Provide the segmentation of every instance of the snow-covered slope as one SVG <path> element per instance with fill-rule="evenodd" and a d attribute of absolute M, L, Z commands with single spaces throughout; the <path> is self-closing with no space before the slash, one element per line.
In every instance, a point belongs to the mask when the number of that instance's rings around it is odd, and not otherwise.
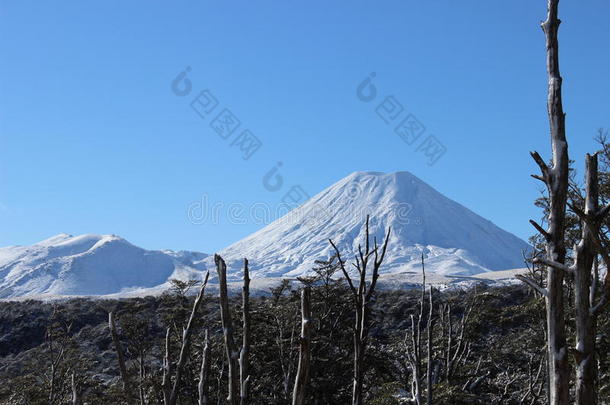
<path fill-rule="evenodd" d="M 255 277 L 294 277 L 310 271 L 316 259 L 326 258 L 332 254 L 328 239 L 332 238 L 342 251 L 344 259 L 352 258 L 364 234 L 363 224 L 367 214 L 371 217 L 370 231 L 380 242 L 388 225 L 392 228 L 386 259 L 382 268 L 382 273 L 420 272 L 420 254 L 425 255 L 427 271 L 448 275 L 470 275 L 493 270 L 503 270 L 523 267 L 522 251 L 529 248 L 525 242 L 441 194 L 409 172 L 386 173 L 372 172 L 355 172 L 312 198 L 300 207 L 255 233 L 219 252 L 227 261 L 233 280 L 240 277 L 241 257 L 249 258 L 251 274 Z M 212 266 L 212 258 L 207 258 L 205 263 Z"/>
<path fill-rule="evenodd" d="M 30 246 L 15 246 L 0 248 L 0 298 L 47 294 L 52 295 L 96 295 L 116 293 L 134 288 L 157 286 L 164 283 L 170 278 L 199 278 L 201 270 L 205 268 L 202 261 L 207 255 L 195 252 L 149 251 L 135 246 L 115 235 L 83 235 L 74 237 L 66 234 L 61 234 Z"/>

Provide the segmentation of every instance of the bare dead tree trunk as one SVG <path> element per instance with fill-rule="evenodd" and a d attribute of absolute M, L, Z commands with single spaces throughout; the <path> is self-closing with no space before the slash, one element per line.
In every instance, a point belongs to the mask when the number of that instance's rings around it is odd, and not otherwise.
<path fill-rule="evenodd" d="M 222 360 L 220 370 L 219 368 L 218 374 L 216 379 L 217 383 L 217 405 L 221 405 L 222 401 L 222 392 L 221 394 L 222 388 L 222 379 L 224 374 L 225 364 L 225 356 L 220 359 Z"/>
<path fill-rule="evenodd" d="M 238 362 L 239 352 L 236 346 L 233 333 L 233 325 L 229 305 L 227 286 L 227 282 L 226 265 L 223 259 L 219 255 L 215 255 L 215 262 L 219 278 L 219 291 L 221 316 L 228 368 L 228 391 L 227 403 L 230 405 L 237 405 L 239 394 L 238 389 L 239 383 Z"/>
<path fill-rule="evenodd" d="M 161 384 L 164 400 L 164 404 L 167 405 L 170 403 L 171 391 L 171 376 L 173 372 L 172 370 L 171 357 L 171 351 L 170 340 L 171 328 L 168 327 L 166 331 L 165 344 L 165 355 L 163 361 L 163 369 L 162 384 Z"/>
<path fill-rule="evenodd" d="M 417 405 L 422 405 L 422 395 L 421 372 L 421 350 L 417 336 L 421 333 L 420 328 L 420 318 L 416 321 L 414 316 L 411 314 L 411 340 L 405 339 L 405 344 L 407 351 L 407 353 L 412 372 L 412 392 L 413 402 Z M 409 350 L 409 344 L 411 347 Z"/>
<path fill-rule="evenodd" d="M 433 330 L 433 291 L 432 286 L 430 286 L 429 295 L 429 309 L 427 329 L 427 404 L 432 405 L 433 401 L 433 365 L 432 361 L 433 341 L 432 342 L 433 336 L 432 332 Z"/>
<path fill-rule="evenodd" d="M 145 405 L 145 400 L 144 383 L 145 373 L 144 356 L 145 356 L 144 352 L 140 352 L 139 357 L 139 395 L 140 403 L 141 405 Z"/>
<path fill-rule="evenodd" d="M 548 78 L 548 94 L 547 105 L 551 139 L 552 155 L 552 167 L 548 166 L 536 151 L 532 156 L 541 169 L 542 176 L 533 175 L 547 185 L 549 203 L 548 226 L 546 231 L 534 221 L 530 221 L 545 238 L 547 260 L 563 265 L 565 263 L 566 249 L 564 244 L 565 228 L 565 217 L 569 177 L 568 168 L 568 147 L 565 135 L 565 115 L 563 111 L 561 90 L 562 82 L 559 69 L 559 50 L 557 34 L 560 22 L 558 18 L 558 0 L 548 0 L 547 19 L 541 24 L 546 40 L 546 59 Z M 561 266 L 547 266 L 546 290 L 525 276 L 519 278 L 545 296 L 548 337 L 547 342 L 549 361 L 549 387 L 550 405 L 567 405 L 569 401 L 569 367 L 566 342 L 564 301 L 563 296 L 564 272 Z"/>
<path fill-rule="evenodd" d="M 574 351 L 576 362 L 576 405 L 593 405 L 597 404 L 596 383 L 597 365 L 595 355 L 595 319 L 591 312 L 591 290 L 593 263 L 597 254 L 594 247 L 593 234 L 598 231 L 587 218 L 598 213 L 598 182 L 597 155 L 586 154 L 586 192 L 584 212 L 582 214 L 582 232 L 581 239 L 575 247 L 574 274 L 574 290 L 576 334 L 576 346 Z"/>
<path fill-rule="evenodd" d="M 305 287 L 301 293 L 301 312 L 302 324 L 300 342 L 299 359 L 293 392 L 292 405 L 305 405 L 306 395 L 306 391 L 309 384 L 311 363 L 310 352 L 311 330 L 312 326 L 311 319 L 310 296 L 310 287 Z"/>
<path fill-rule="evenodd" d="M 56 379 L 56 368 L 54 363 L 52 363 L 51 366 L 51 375 L 49 393 L 49 404 L 52 405 L 55 403 Z"/>
<path fill-rule="evenodd" d="M 203 299 L 209 276 L 209 270 L 206 274 L 205 279 L 195 300 L 186 328 L 183 330 L 181 346 L 179 357 L 176 365 L 174 382 L 172 388 L 168 405 L 175 405 L 177 401 L 180 386 L 183 372 L 187 359 L 190 347 L 193 330 L 193 326 L 195 322 L 195 317 Z"/>
<path fill-rule="evenodd" d="M 109 328 L 117 356 L 120 374 L 123 385 L 123 389 L 125 393 L 126 399 L 129 405 L 131 405 L 133 402 L 131 394 L 131 384 L 129 376 L 126 367 L 123 349 L 118 336 L 114 319 L 114 313 L 109 311 Z"/>
<path fill-rule="evenodd" d="M 240 373 L 240 405 L 248 405 L 249 401 L 249 388 L 250 384 L 249 365 L 250 339 L 250 315 L 249 292 L 250 279 L 249 275 L 248 260 L 244 258 L 244 276 L 242 292 L 243 329 L 242 334 L 242 346 L 239 359 Z"/>
<path fill-rule="evenodd" d="M 55 341 L 55 336 L 51 328 L 47 328 L 46 337 L 48 345 L 48 350 L 50 357 L 50 366 L 51 370 L 50 375 L 48 403 L 52 405 L 56 402 L 58 370 L 64 359 L 65 351 L 65 347 L 60 343 L 54 345 Z M 56 351 L 56 347 L 57 345 L 57 353 Z"/>
<path fill-rule="evenodd" d="M 559 263 L 565 263 L 566 250 L 564 245 L 565 225 L 565 207 L 567 198 L 568 180 L 568 147 L 565 135 L 565 115 L 563 111 L 561 90 L 562 84 L 559 68 L 559 50 L 557 34 L 560 22 L 558 18 L 558 6 L 559 0 L 549 0 L 547 19 L 542 25 L 546 37 L 548 82 L 548 108 L 553 156 L 553 166 L 542 173 L 546 179 L 549 195 L 549 213 L 547 235 L 547 258 Z M 566 342 L 563 294 L 563 286 L 564 276 L 563 272 L 547 266 L 547 322 L 550 377 L 550 405 L 567 405 L 569 401 L 569 367 Z"/>
<path fill-rule="evenodd" d="M 199 398 L 198 405 L 209 405 L 209 378 L 211 363 L 211 348 L 209 344 L 209 334 L 206 328 L 205 333 L 204 344 L 202 356 L 202 361 L 200 370 L 200 374 L 198 386 L 198 390 Z"/>
<path fill-rule="evenodd" d="M 352 293 L 356 315 L 354 333 L 354 375 L 352 405 L 362 405 L 363 401 L 363 381 L 365 369 L 364 357 L 370 325 L 368 319 L 370 309 L 369 305 L 371 297 L 374 293 L 379 274 L 379 269 L 383 261 L 386 251 L 391 229 L 388 229 L 380 254 L 379 251 L 376 238 L 374 238 L 374 245 L 373 249 L 370 248 L 369 225 L 369 216 L 367 216 L 365 227 L 365 248 L 363 253 L 361 244 L 358 247 L 358 252 L 355 265 L 359 276 L 359 283 L 358 288 L 355 287 L 351 277 L 345 267 L 345 262 L 341 258 L 340 252 L 331 239 L 329 241 L 336 253 L 343 274 L 347 281 Z M 368 289 L 366 284 L 367 268 L 370 258 L 374 256 L 371 283 Z"/>
<path fill-rule="evenodd" d="M 356 324 L 359 325 L 356 329 L 354 336 L 354 375 L 353 394 L 352 401 L 353 405 L 359 405 L 363 404 L 363 384 L 365 368 L 364 362 L 365 348 L 365 344 L 363 341 L 363 332 L 362 325 L 366 317 L 363 306 L 357 309 L 356 316 Z"/>
<path fill-rule="evenodd" d="M 288 343 L 286 344 L 284 336 L 284 330 L 285 326 L 281 316 L 277 315 L 274 317 L 277 327 L 277 335 L 276 339 L 279 359 L 282 377 L 282 398 L 288 402 L 291 394 L 290 390 L 291 376 L 294 367 L 292 354 L 294 345 L 295 335 L 295 325 L 292 325 L 290 333 L 290 337 Z"/>
<path fill-rule="evenodd" d="M 410 342 L 406 335 L 404 343 L 407 356 L 412 372 L 412 392 L 413 400 L 416 405 L 423 405 L 423 381 L 421 373 L 422 367 L 422 357 L 421 326 L 423 318 L 425 295 L 425 288 L 426 279 L 424 263 L 424 256 L 422 252 L 421 259 L 422 271 L 421 296 L 419 302 L 419 312 L 417 319 L 411 314 L 411 337 Z"/>
<path fill-rule="evenodd" d="M 82 398 L 80 388 L 79 388 L 75 378 L 75 373 L 76 372 L 72 371 L 71 378 L 72 400 L 72 405 L 81 405 L 82 403 Z"/>
<path fill-rule="evenodd" d="M 452 367 L 451 363 L 452 353 L 452 346 L 453 328 L 452 324 L 451 311 L 451 304 L 448 304 L 442 308 L 441 313 L 443 315 L 442 324 L 443 330 L 448 331 L 443 342 L 444 344 L 446 340 L 444 351 L 445 365 L 445 379 L 449 382 L 451 375 L 450 371 Z M 444 317 L 446 312 L 446 318 Z"/>
<path fill-rule="evenodd" d="M 575 247 L 575 257 L 574 264 L 569 270 L 574 271 L 574 279 L 576 319 L 576 345 L 575 349 L 576 369 L 576 403 L 580 405 L 597 403 L 597 360 L 595 356 L 597 317 L 607 304 L 610 297 L 610 271 L 608 271 L 603 285 L 601 299 L 595 303 L 598 278 L 597 261 L 597 255 L 600 254 L 607 268 L 610 264 L 608 244 L 601 230 L 601 225 L 610 210 L 610 203 L 600 210 L 599 205 L 598 162 L 596 153 L 592 155 L 586 154 L 585 204 L 584 211 L 572 205 L 572 209 L 579 217 L 581 221 L 582 233 L 581 239 Z"/>

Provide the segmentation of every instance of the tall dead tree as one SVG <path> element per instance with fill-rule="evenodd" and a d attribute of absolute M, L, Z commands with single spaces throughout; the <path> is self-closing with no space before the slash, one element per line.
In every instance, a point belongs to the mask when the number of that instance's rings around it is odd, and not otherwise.
<path fill-rule="evenodd" d="M 383 261 L 386 251 L 391 229 L 389 227 L 380 253 L 376 238 L 374 238 L 373 249 L 370 248 L 369 225 L 369 216 L 367 215 L 365 227 L 365 247 L 363 252 L 361 244 L 358 247 L 358 251 L 355 255 L 356 262 L 354 265 L 357 270 L 359 278 L 359 283 L 357 287 L 354 284 L 352 278 L 345 268 L 345 261 L 342 260 L 339 250 L 332 240 L 329 241 L 336 253 L 343 274 L 347 281 L 351 291 L 356 315 L 354 332 L 353 336 L 354 346 L 354 373 L 352 405 L 361 405 L 363 402 L 363 383 L 365 368 L 364 357 L 369 335 L 369 323 L 370 301 L 375 289 L 379 275 L 379 269 Z M 369 261 L 373 257 L 373 267 L 371 275 L 371 282 L 368 287 L 366 283 Z"/>
<path fill-rule="evenodd" d="M 424 379 L 422 374 L 423 346 L 422 325 L 424 321 L 424 314 L 426 283 L 426 277 L 423 252 L 421 256 L 422 272 L 421 294 L 419 302 L 419 312 L 417 316 L 411 315 L 411 334 L 405 334 L 404 344 L 408 362 L 412 372 L 411 376 L 412 382 L 411 381 L 413 402 L 417 405 L 423 405 L 423 395 Z M 432 287 L 430 287 L 429 298 L 429 308 L 426 323 L 427 335 L 426 348 L 427 346 L 426 383 L 426 402 L 430 405 L 432 404 L 433 369 L 432 354 L 432 326 L 433 308 Z"/>
<path fill-rule="evenodd" d="M 64 321 L 54 304 L 53 312 L 45 333 L 46 342 L 48 346 L 47 349 L 48 361 L 50 364 L 50 372 L 48 376 L 48 396 L 47 400 L 49 405 L 53 405 L 61 400 L 61 382 L 66 378 L 66 374 L 70 369 L 67 364 L 70 342 L 70 333 L 73 323 Z"/>
<path fill-rule="evenodd" d="M 111 311 L 109 314 L 108 320 L 109 328 L 113 343 L 116 351 L 120 374 L 125 394 L 126 400 L 129 405 L 133 403 L 132 394 L 132 388 L 130 378 L 126 366 L 124 353 L 116 328 L 114 317 L 114 313 Z"/>
<path fill-rule="evenodd" d="M 230 405 L 237 405 L 238 401 L 238 380 L 239 376 L 238 371 L 238 362 L 239 352 L 235 343 L 234 336 L 233 324 L 229 306 L 229 301 L 227 288 L 226 265 L 224 261 L 219 255 L 215 255 L 215 263 L 219 278 L 219 292 L 221 317 L 226 354 L 228 366 L 228 392 L 227 403 Z"/>
<path fill-rule="evenodd" d="M 299 355 L 299 359 L 293 392 L 292 405 L 305 405 L 306 395 L 306 391 L 309 384 L 310 377 L 311 357 L 311 332 L 312 326 L 310 300 L 310 287 L 305 287 L 301 292 L 301 319 L 302 317 Z"/>
<path fill-rule="evenodd" d="M 229 405 L 236 405 L 238 402 L 238 397 L 241 405 L 247 405 L 249 401 L 249 387 L 250 383 L 249 366 L 248 360 L 250 347 L 250 318 L 249 289 L 250 279 L 247 259 L 244 259 L 244 282 L 242 291 L 243 309 L 243 325 L 242 346 L 239 350 L 235 342 L 233 324 L 229 306 L 229 302 L 227 284 L 227 271 L 225 262 L 219 255 L 215 255 L 215 262 L 219 277 L 219 292 L 221 317 L 228 367 L 228 383 L 229 391 L 227 401 Z"/>
<path fill-rule="evenodd" d="M 198 405 L 209 405 L 209 379 L 211 364 L 211 348 L 209 342 L 209 333 L 207 328 L 205 331 L 204 345 L 202 351 L 202 361 L 200 371 L 199 381 L 198 386 L 198 395 L 199 393 Z"/>
<path fill-rule="evenodd" d="M 565 116 L 562 105 L 562 80 L 559 68 L 558 30 L 560 23 L 558 16 L 558 0 L 548 0 L 547 17 L 542 26 L 546 40 L 546 61 L 548 77 L 548 91 L 547 106 L 550 129 L 552 156 L 552 163 L 549 167 L 537 152 L 531 152 L 532 156 L 540 168 L 542 174 L 532 176 L 544 182 L 547 188 L 549 205 L 548 218 L 548 226 L 546 230 L 534 221 L 530 221 L 545 239 L 546 260 L 565 265 L 566 249 L 564 242 L 566 221 L 566 208 L 569 177 L 568 168 L 568 147 L 565 134 Z M 546 289 L 543 289 L 531 280 L 525 277 L 519 278 L 545 295 L 547 326 L 547 346 L 549 361 L 549 395 L 550 405 L 567 405 L 569 401 L 569 374 L 568 352 L 566 342 L 564 301 L 563 297 L 565 272 L 555 267 L 547 265 Z"/>
<path fill-rule="evenodd" d="M 581 405 L 593 405 L 597 403 L 595 384 L 597 371 L 597 365 L 595 357 L 595 318 L 591 313 L 591 288 L 593 264 L 597 254 L 594 245 L 594 234 L 597 230 L 597 226 L 588 219 L 593 215 L 598 215 L 598 184 L 597 155 L 586 154 L 586 192 L 584 212 L 582 212 L 581 239 L 574 249 L 575 253 L 573 269 L 574 273 L 574 295 L 575 305 L 576 339 L 575 357 L 576 361 L 576 404 Z"/>
<path fill-rule="evenodd" d="M 433 343 L 433 329 L 434 325 L 433 316 L 433 289 L 430 285 L 429 294 L 429 310 L 427 328 L 427 405 L 433 405 L 433 363 L 432 359 Z"/>
<path fill-rule="evenodd" d="M 297 330 L 296 325 L 293 321 L 298 315 L 298 307 L 292 316 L 291 309 L 287 302 L 280 299 L 285 292 L 290 290 L 290 281 L 285 278 L 279 286 L 271 289 L 272 297 L 273 295 L 271 308 L 273 323 L 276 335 L 275 340 L 277 353 L 277 357 L 281 371 L 279 379 L 282 387 L 281 396 L 282 400 L 286 401 L 290 401 L 291 391 L 291 386 L 293 382 L 292 374 L 295 367 L 294 357 L 293 353 L 295 349 L 294 341 L 295 342 Z"/>
<path fill-rule="evenodd" d="M 71 377 L 71 381 L 72 399 L 71 398 L 72 405 L 82 405 L 82 394 L 81 389 L 76 381 L 75 371 L 72 371 Z"/>
<path fill-rule="evenodd" d="M 424 313 L 425 287 L 426 280 L 424 262 L 423 252 L 421 256 L 422 270 L 421 297 L 419 301 L 419 312 L 417 316 L 411 315 L 411 334 L 405 334 L 404 344 L 409 365 L 411 369 L 411 389 L 413 401 L 416 405 L 423 405 L 423 381 L 421 373 L 422 367 L 422 338 L 421 327 Z"/>
<path fill-rule="evenodd" d="M 170 343 L 171 329 L 169 326 L 166 330 L 165 343 L 165 354 L 163 360 L 163 369 L 162 382 L 161 386 L 164 400 L 164 404 L 169 404 L 171 395 L 171 377 L 173 373 L 171 357 L 171 345 Z"/>
<path fill-rule="evenodd" d="M 597 378 L 597 363 L 595 355 L 595 345 L 597 316 L 605 306 L 610 295 L 609 284 L 604 283 L 601 300 L 596 304 L 596 289 L 598 280 L 592 276 L 596 271 L 595 262 L 599 251 L 607 266 L 609 264 L 607 244 L 602 242 L 601 224 L 610 209 L 609 205 L 600 210 L 599 205 L 598 160 L 597 154 L 590 155 L 586 154 L 586 171 L 584 209 L 581 209 L 574 204 L 570 204 L 571 209 L 577 214 L 581 222 L 581 239 L 574 247 L 575 256 L 573 265 L 563 271 L 574 274 L 574 285 L 576 344 L 574 352 L 576 363 L 576 401 L 578 405 L 597 404 L 596 382 Z M 552 267 L 561 268 L 560 263 L 548 262 Z M 610 277 L 606 276 L 606 281 L 610 281 Z"/>
<path fill-rule="evenodd" d="M 422 395 L 423 387 L 421 373 L 421 341 L 419 337 L 421 334 L 420 322 L 421 318 L 419 317 L 415 319 L 414 315 L 410 315 L 411 323 L 411 331 L 410 338 L 408 334 L 405 337 L 404 345 L 406 349 L 409 366 L 411 369 L 411 394 L 413 403 L 417 405 L 422 405 Z"/>
<path fill-rule="evenodd" d="M 146 374 L 145 373 L 144 354 L 142 351 L 139 355 L 139 359 L 138 363 L 139 367 L 139 396 L 140 404 L 143 405 L 146 403 L 145 396 L 145 391 L 144 382 Z"/>
<path fill-rule="evenodd" d="M 242 292 L 242 320 L 243 324 L 242 339 L 242 347 L 240 351 L 239 363 L 240 369 L 240 405 L 247 405 L 249 402 L 249 388 L 250 384 L 249 365 L 250 337 L 250 318 L 249 289 L 250 281 L 248 264 L 248 260 L 244 258 L 244 276 Z"/>
<path fill-rule="evenodd" d="M 170 401 L 164 405 L 176 405 L 177 399 L 182 377 L 190 348 L 193 330 L 193 327 L 197 313 L 203 299 L 209 276 L 209 270 L 206 274 L 205 279 L 201 287 L 193 305 L 192 311 L 186 326 L 183 330 L 182 337 L 181 346 L 178 360 L 175 367 L 175 376 L 169 400 Z"/>

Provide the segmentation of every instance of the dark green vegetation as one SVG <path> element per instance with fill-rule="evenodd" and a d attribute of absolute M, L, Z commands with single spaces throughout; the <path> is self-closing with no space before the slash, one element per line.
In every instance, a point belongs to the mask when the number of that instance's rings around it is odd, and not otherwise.
<path fill-rule="evenodd" d="M 188 319 L 194 298 L 185 294 L 189 286 L 182 284 L 162 296 L 110 301 L 80 299 L 51 303 L 32 301 L 0 303 L 0 404 L 72 404 L 72 380 L 88 404 L 127 404 L 119 375 L 117 357 L 108 328 L 108 312 L 113 310 L 126 359 L 135 403 L 163 403 L 161 384 L 166 327 L 171 327 L 171 349 L 173 361 L 178 357 L 181 331 Z M 491 287 L 479 286 L 466 291 L 434 291 L 431 366 L 435 404 L 519 404 L 546 404 L 546 367 L 543 300 L 523 286 Z M 276 287 L 268 297 L 251 297 L 251 404 L 290 404 L 296 369 L 300 331 L 299 282 Z M 353 351 L 352 332 L 354 315 L 349 290 L 344 281 L 318 279 L 311 291 L 313 327 L 311 380 L 307 404 L 346 404 L 351 402 Z M 371 314 L 372 327 L 366 355 L 365 396 L 369 404 L 391 404 L 410 403 L 413 380 L 406 345 L 411 345 L 411 316 L 420 314 L 421 290 L 406 291 L 379 291 L 374 298 Z M 210 403 L 223 403 L 227 393 L 225 359 L 217 296 L 206 295 L 197 316 L 192 345 L 182 379 L 178 403 L 195 405 L 205 327 L 210 331 L 212 361 L 209 381 Z M 601 398 L 610 396 L 609 323 L 605 316 L 597 331 Z M 426 376 L 427 362 L 426 327 L 428 323 L 428 296 L 426 292 L 422 322 L 421 375 Z M 234 297 L 231 303 L 239 336 L 241 297 Z"/>

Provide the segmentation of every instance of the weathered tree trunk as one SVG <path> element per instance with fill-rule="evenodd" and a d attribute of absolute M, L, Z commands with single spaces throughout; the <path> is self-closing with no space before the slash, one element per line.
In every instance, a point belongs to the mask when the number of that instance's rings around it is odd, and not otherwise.
<path fill-rule="evenodd" d="M 412 392 L 413 402 L 417 405 L 422 405 L 422 389 L 421 366 L 421 348 L 418 336 L 420 335 L 420 317 L 417 322 L 412 314 L 411 316 L 411 350 L 407 349 L 412 372 Z"/>
<path fill-rule="evenodd" d="M 82 403 L 82 399 L 81 392 L 75 379 L 75 372 L 73 371 L 71 375 L 71 379 L 72 399 L 72 405 L 81 405 Z"/>
<path fill-rule="evenodd" d="M 180 353 L 177 364 L 176 364 L 174 381 L 169 400 L 169 404 L 165 405 L 175 405 L 177 401 L 180 386 L 183 372 L 187 359 L 190 347 L 193 330 L 193 326 L 195 322 L 195 317 L 203 299 L 209 276 L 209 272 L 207 272 L 205 279 L 195 301 L 186 327 L 183 331 Z"/>
<path fill-rule="evenodd" d="M 363 253 L 361 244 L 358 247 L 358 253 L 356 256 L 356 266 L 359 277 L 359 284 L 357 289 L 345 267 L 345 263 L 341 258 L 340 252 L 331 239 L 329 241 L 335 251 L 343 274 L 347 281 L 352 292 L 354 307 L 356 315 L 353 339 L 354 343 L 354 373 L 352 405 L 362 405 L 363 401 L 363 384 L 365 368 L 364 358 L 370 325 L 368 321 L 370 299 L 374 293 L 379 274 L 379 269 L 384 259 L 391 230 L 389 227 L 380 254 L 376 239 L 374 237 L 374 246 L 372 250 L 370 247 L 369 224 L 369 216 L 367 216 L 365 227 L 365 248 Z M 367 268 L 371 257 L 374 257 L 373 264 L 373 270 L 371 276 L 371 283 L 368 289 L 366 284 Z"/>
<path fill-rule="evenodd" d="M 225 362 L 225 357 L 222 357 L 221 367 L 218 371 L 217 377 L 216 379 L 217 385 L 217 405 L 221 405 L 223 403 L 222 398 L 222 380 L 224 376 L 225 365 L 226 361 Z"/>
<path fill-rule="evenodd" d="M 145 354 L 144 352 L 140 352 L 139 357 L 139 395 L 140 405 L 145 405 L 145 394 L 144 387 L 145 371 L 144 358 Z"/>
<path fill-rule="evenodd" d="M 171 362 L 171 351 L 170 340 L 171 328 L 168 327 L 166 330 L 165 345 L 165 355 L 163 361 L 163 369 L 162 384 L 161 384 L 164 400 L 164 404 L 167 405 L 170 403 L 171 391 L 171 376 L 173 372 Z"/>
<path fill-rule="evenodd" d="M 566 251 L 564 245 L 565 225 L 565 207 L 567 198 L 568 180 L 568 149 L 565 133 L 565 116 L 562 106 L 562 96 L 561 92 L 562 80 L 559 70 L 558 40 L 557 35 L 560 22 L 558 18 L 558 0 L 549 0 L 547 20 L 542 24 L 546 37 L 547 57 L 547 67 L 549 79 L 548 88 L 548 108 L 553 156 L 553 166 L 547 170 L 549 197 L 548 240 L 546 249 L 548 259 L 564 264 Z M 550 405 L 567 405 L 569 401 L 569 369 L 565 331 L 563 289 L 564 273 L 549 266 L 547 266 L 547 284 L 548 294 L 546 298 L 549 361 L 550 375 Z"/>
<path fill-rule="evenodd" d="M 65 352 L 63 345 L 59 345 L 57 353 L 55 352 L 54 341 L 54 333 L 47 327 L 46 337 L 48 342 L 48 348 L 51 358 L 51 365 L 49 393 L 48 399 L 49 405 L 53 405 L 56 401 L 57 381 L 57 371 L 59 367 L 63 360 Z"/>
<path fill-rule="evenodd" d="M 242 292 L 242 316 L 243 320 L 242 343 L 239 360 L 240 372 L 240 405 L 248 405 L 249 401 L 249 388 L 250 384 L 249 365 L 250 339 L 250 315 L 249 292 L 250 279 L 249 275 L 248 260 L 244 258 L 244 276 Z"/>
<path fill-rule="evenodd" d="M 433 365 L 432 361 L 433 341 L 432 342 L 433 336 L 432 332 L 433 328 L 433 290 L 430 286 L 429 295 L 429 310 L 427 328 L 427 404 L 432 405 L 433 401 Z"/>
<path fill-rule="evenodd" d="M 443 316 L 443 320 L 442 324 L 443 330 L 447 330 L 447 334 L 443 342 L 444 344 L 446 340 L 446 344 L 444 348 L 445 368 L 445 378 L 448 383 L 451 377 L 452 363 L 451 365 L 452 351 L 452 345 L 453 329 L 451 315 L 451 304 L 446 304 L 446 312 L 443 306 L 441 313 Z M 445 316 L 445 312 L 446 314 L 446 319 Z"/>
<path fill-rule="evenodd" d="M 565 263 L 566 249 L 564 244 L 565 228 L 565 217 L 569 177 L 568 168 L 568 147 L 565 135 L 565 115 L 563 111 L 561 90 L 562 82 L 559 69 L 559 51 L 557 34 L 560 22 L 558 18 L 558 0 L 548 0 L 547 19 L 541 24 L 546 40 L 546 60 L 548 76 L 548 93 L 547 106 L 550 129 L 552 153 L 552 166 L 548 167 L 538 153 L 533 152 L 532 156 L 540 167 L 543 176 L 533 176 L 547 185 L 549 202 L 548 227 L 546 231 L 534 221 L 530 221 L 545 238 L 547 260 L 561 265 Z M 558 266 L 547 265 L 547 286 L 545 290 L 540 287 L 533 287 L 545 295 L 547 326 L 547 346 L 549 361 L 549 395 L 550 405 L 567 405 L 569 401 L 569 374 L 568 352 L 566 343 L 564 303 L 563 295 L 564 271 Z M 533 286 L 528 280 L 520 278 Z"/>
<path fill-rule="evenodd" d="M 409 343 L 406 335 L 404 343 L 407 356 L 412 372 L 412 392 L 413 402 L 417 405 L 423 405 L 423 380 L 421 372 L 422 370 L 422 335 L 421 328 L 424 311 L 426 277 L 423 252 L 421 256 L 422 271 L 421 294 L 419 302 L 419 312 L 417 318 L 411 315 L 411 338 Z M 431 366 L 429 362 L 428 367 L 428 373 Z M 427 378 L 431 379 L 430 374 Z"/>
<path fill-rule="evenodd" d="M 117 356 L 120 374 L 123 385 L 123 389 L 125 393 L 126 399 L 129 405 L 131 405 L 133 402 L 131 394 L 131 384 L 129 376 L 126 367 L 123 349 L 118 336 L 114 319 L 114 313 L 109 311 L 109 328 Z"/>
<path fill-rule="evenodd" d="M 363 338 L 363 325 L 366 313 L 366 309 L 361 303 L 359 308 L 356 310 L 356 327 L 353 340 L 354 342 L 354 369 L 353 392 L 353 405 L 359 405 L 363 403 L 363 390 L 364 368 L 364 354 L 365 354 Z"/>
<path fill-rule="evenodd" d="M 205 331 L 205 337 L 203 350 L 202 357 L 198 387 L 198 392 L 199 396 L 198 405 L 209 405 L 209 378 L 211 362 L 211 348 L 209 344 L 209 334 L 207 328 Z"/>
<path fill-rule="evenodd" d="M 239 396 L 238 388 L 239 384 L 238 362 L 239 352 L 236 346 L 233 333 L 233 324 L 229 307 L 229 303 L 227 287 L 226 266 L 225 262 L 219 255 L 215 255 L 215 262 L 219 278 L 219 291 L 221 316 L 228 368 L 228 392 L 227 403 L 230 405 L 237 405 Z"/>
<path fill-rule="evenodd" d="M 582 225 L 582 234 L 581 239 L 575 247 L 574 282 L 576 337 L 575 357 L 576 361 L 576 405 L 593 405 L 597 404 L 596 385 L 597 365 L 595 355 L 595 337 L 596 327 L 595 317 L 591 312 L 591 290 L 593 265 L 596 255 L 594 240 L 597 227 L 591 222 L 595 221 L 594 217 L 598 212 L 598 174 L 597 155 L 586 154 L 586 194 Z"/>
<path fill-rule="evenodd" d="M 311 357 L 310 352 L 311 330 L 312 326 L 311 321 L 310 296 L 310 289 L 307 287 L 301 291 L 301 306 L 302 324 L 300 342 L 299 359 L 293 392 L 292 405 L 305 405 L 306 393 L 310 378 Z"/>
<path fill-rule="evenodd" d="M 56 369 L 54 364 L 52 361 L 51 368 L 51 374 L 49 392 L 49 404 L 52 405 L 55 403 L 55 394 L 56 388 L 55 390 L 56 380 Z"/>

